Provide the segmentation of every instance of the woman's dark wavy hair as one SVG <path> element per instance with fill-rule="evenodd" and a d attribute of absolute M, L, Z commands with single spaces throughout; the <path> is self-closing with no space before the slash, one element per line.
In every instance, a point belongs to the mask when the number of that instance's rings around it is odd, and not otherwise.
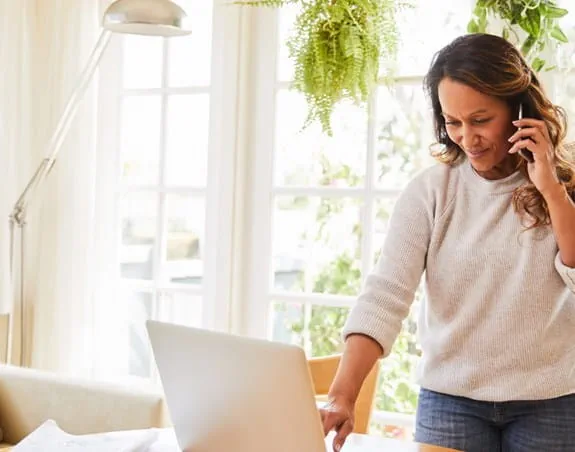
<path fill-rule="evenodd" d="M 517 48 L 503 38 L 494 35 L 477 33 L 458 37 L 435 55 L 424 82 L 427 93 L 430 98 L 433 112 L 436 140 L 441 146 L 441 151 L 432 151 L 433 157 L 440 162 L 452 165 L 465 155 L 448 136 L 438 94 L 439 83 L 446 77 L 469 86 L 484 94 L 496 97 L 506 102 L 514 114 L 518 114 L 519 104 L 522 103 L 524 117 L 543 120 L 547 125 L 554 150 L 555 167 L 560 182 L 566 187 L 569 194 L 575 195 L 575 160 L 564 145 L 567 120 L 565 112 L 562 108 L 553 104 L 547 97 L 537 76 L 526 62 Z M 529 229 L 550 224 L 550 217 L 545 199 L 530 181 L 513 192 L 513 206 Z M 519 159 L 519 168 L 528 178 L 527 165 L 523 159 Z"/>

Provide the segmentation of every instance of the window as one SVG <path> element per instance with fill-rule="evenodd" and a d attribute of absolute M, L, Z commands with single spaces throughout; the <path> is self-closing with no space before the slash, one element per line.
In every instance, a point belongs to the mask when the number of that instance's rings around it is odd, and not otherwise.
<path fill-rule="evenodd" d="M 192 13 L 194 32 L 190 37 L 168 40 L 134 37 L 113 42 L 101 78 L 101 165 L 116 176 L 100 183 L 102 217 L 114 219 L 114 225 L 101 228 L 113 245 L 107 252 L 114 257 L 108 292 L 102 296 L 101 331 L 112 331 L 96 338 L 102 345 L 100 367 L 115 375 L 155 377 L 143 321 L 150 318 L 229 331 L 301 345 L 311 357 L 341 351 L 340 331 L 364 279 L 375 263 L 397 195 L 414 174 L 432 163 L 427 147 L 433 142 L 430 109 L 421 84 L 434 52 L 465 30 L 473 2 L 451 0 L 440 11 L 430 2 L 419 0 L 399 18 L 402 41 L 397 67 L 397 80 L 393 86 L 380 85 L 371 97 L 367 111 L 348 103 L 339 105 L 334 115 L 334 137 L 323 136 L 317 124 L 301 131 L 307 109 L 303 97 L 289 88 L 293 70 L 284 44 L 296 13 L 295 9 L 233 8 L 224 0 L 182 2 Z M 390 358 L 383 361 L 376 402 L 378 426 L 386 436 L 408 436 L 417 399 L 417 389 L 412 376 L 419 352 L 415 335 L 415 320 L 421 289 Z M 569 105 L 569 89 L 557 96 Z M 569 84 L 575 86 L 573 71 L 568 69 Z"/>
<path fill-rule="evenodd" d="M 229 127 L 230 137 L 223 139 L 213 132 L 229 121 L 223 100 L 226 86 L 234 86 L 235 78 L 228 83 L 224 74 L 212 72 L 213 63 L 221 67 L 228 50 L 225 33 L 216 34 L 235 22 L 237 14 L 215 16 L 213 2 L 182 0 L 181 4 L 193 19 L 193 35 L 168 39 L 133 35 L 115 36 L 101 65 L 100 82 L 100 150 L 102 165 L 100 173 L 108 176 L 105 182 L 99 180 L 102 210 L 99 217 L 102 224 L 107 224 L 106 243 L 116 244 L 109 248 L 107 292 L 98 296 L 100 320 L 96 342 L 100 351 L 99 371 L 105 376 L 123 376 L 155 378 L 155 369 L 145 329 L 145 320 L 153 319 L 193 326 L 218 327 L 218 321 L 225 322 L 225 307 L 217 300 L 227 289 L 225 265 L 218 267 L 218 255 L 227 245 L 226 239 L 230 234 L 229 211 L 219 211 L 233 191 L 222 180 L 226 175 L 228 161 L 219 158 L 228 142 L 234 140 L 233 127 Z M 232 57 L 230 68 L 229 74 L 235 77 Z"/>
<path fill-rule="evenodd" d="M 428 2 L 419 1 L 414 9 L 406 10 L 400 20 L 402 47 L 398 55 L 398 82 L 391 87 L 382 85 L 372 94 L 367 111 L 351 104 L 341 104 L 333 116 L 333 138 L 323 135 L 318 124 L 302 131 L 307 107 L 301 95 L 288 89 L 293 71 L 284 45 L 296 13 L 295 8 L 282 10 L 275 25 L 272 14 L 261 21 L 267 23 L 259 33 L 269 35 L 278 27 L 277 53 L 268 41 L 260 54 L 262 67 L 278 67 L 274 81 L 258 84 L 262 107 L 257 117 L 256 146 L 256 175 L 252 189 L 257 218 L 266 220 L 258 222 L 252 234 L 259 240 L 252 256 L 254 268 L 251 297 L 260 309 L 254 311 L 253 332 L 277 340 L 300 344 L 311 356 L 334 354 L 342 349 L 340 332 L 365 276 L 372 268 L 385 235 L 387 222 L 399 192 L 414 175 L 432 162 L 428 149 L 433 140 L 430 108 L 422 88 L 422 80 L 434 52 L 465 30 L 471 9 L 465 2 L 452 2 L 440 11 Z M 415 336 L 416 303 L 390 358 L 383 361 L 376 403 L 378 410 L 414 414 L 417 397 L 417 389 L 412 375 L 418 354 Z M 395 428 L 403 419 L 396 417 L 391 428 L 384 427 L 385 433 L 391 436 L 409 435 L 407 431 Z"/>

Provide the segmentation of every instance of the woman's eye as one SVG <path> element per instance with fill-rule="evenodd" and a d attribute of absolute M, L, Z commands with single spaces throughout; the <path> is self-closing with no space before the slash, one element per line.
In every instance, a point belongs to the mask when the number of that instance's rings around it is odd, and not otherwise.
<path fill-rule="evenodd" d="M 490 118 L 476 118 L 478 119 L 473 119 L 471 122 L 474 124 L 483 124 L 488 122 L 489 120 L 490 122 Z M 460 122 L 458 121 L 448 121 L 446 120 L 445 122 L 446 126 L 456 126 L 460 125 Z"/>

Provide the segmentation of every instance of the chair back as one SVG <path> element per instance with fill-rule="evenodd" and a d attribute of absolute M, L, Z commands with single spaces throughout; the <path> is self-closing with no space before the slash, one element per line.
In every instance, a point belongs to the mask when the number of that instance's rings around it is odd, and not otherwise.
<path fill-rule="evenodd" d="M 355 409 L 354 433 L 367 434 L 373 406 L 376 386 L 379 373 L 379 362 L 377 362 L 364 381 L 356 402 Z M 334 378 L 341 359 L 341 355 L 333 355 L 325 357 L 309 358 L 308 362 L 316 396 L 322 396 L 327 395 L 332 382 Z"/>

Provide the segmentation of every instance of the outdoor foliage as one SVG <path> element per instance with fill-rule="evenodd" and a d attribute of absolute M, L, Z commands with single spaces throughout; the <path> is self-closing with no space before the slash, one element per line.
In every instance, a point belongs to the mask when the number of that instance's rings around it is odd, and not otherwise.
<path fill-rule="evenodd" d="M 421 126 L 425 113 L 420 104 L 422 100 L 415 89 L 393 90 L 399 108 L 390 121 L 385 121 L 377 131 L 378 151 L 376 156 L 379 179 L 385 179 L 399 168 L 408 179 L 430 162 L 422 157 L 428 145 L 422 138 Z M 414 380 L 414 372 L 420 354 L 416 337 L 416 319 L 422 291 L 417 291 L 412 312 L 406 320 L 390 356 L 381 362 L 381 371 L 376 397 L 376 409 L 409 414 L 415 413 L 417 402 L 418 388 Z M 310 316 L 302 316 L 288 325 L 303 346 L 308 340 L 308 350 L 314 356 L 324 356 L 342 351 L 341 332 L 348 314 L 349 308 L 322 306 L 312 306 Z M 360 259 L 359 251 L 354 254 L 346 249 L 314 274 L 312 292 L 355 296 L 360 292 L 362 276 L 358 263 Z M 307 236 L 327 247 L 334 246 L 333 238 L 327 233 L 330 222 L 338 221 L 336 216 L 343 209 L 343 200 L 339 198 L 323 198 L 315 213 L 315 223 L 313 231 L 307 231 Z M 348 186 L 355 186 L 363 175 L 357 174 L 347 166 L 333 165 L 326 156 L 320 159 L 323 181 L 344 180 Z M 387 204 L 377 205 L 376 217 L 385 222 L 391 213 Z M 358 222 L 353 231 L 356 241 L 360 242 L 362 234 L 366 233 Z M 293 204 L 302 202 L 294 197 Z M 303 289 L 303 280 L 298 285 Z M 380 248 L 382 242 L 375 245 Z"/>

